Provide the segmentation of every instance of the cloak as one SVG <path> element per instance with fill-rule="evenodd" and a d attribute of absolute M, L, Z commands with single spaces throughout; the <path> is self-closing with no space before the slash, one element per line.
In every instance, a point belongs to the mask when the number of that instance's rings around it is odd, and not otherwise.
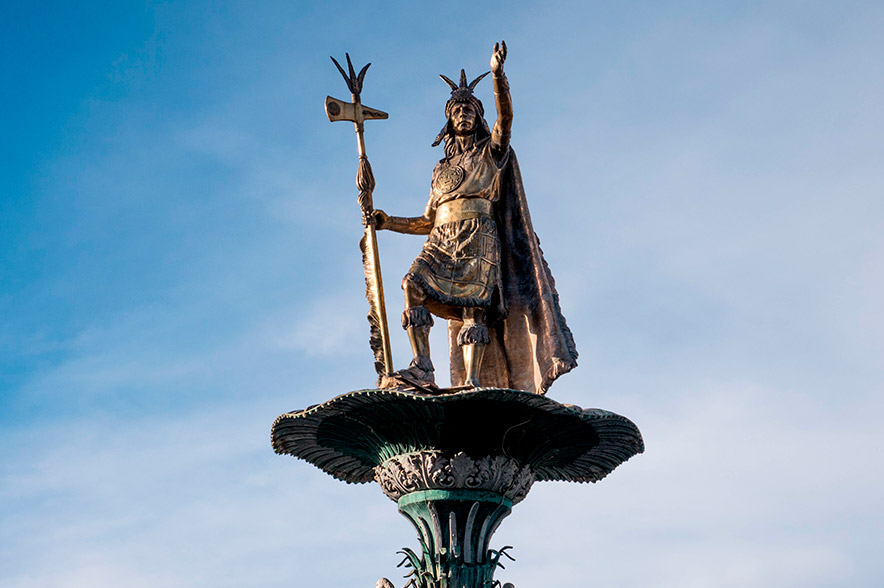
<path fill-rule="evenodd" d="M 556 378 L 576 367 L 578 355 L 572 334 L 561 311 L 554 280 L 541 250 L 539 240 L 533 229 L 519 167 L 515 154 L 510 147 L 496 188 L 499 192 L 496 209 L 496 219 L 501 247 L 501 300 L 503 311 L 497 320 L 488 324 L 491 342 L 486 349 L 479 376 L 483 386 L 521 390 L 544 394 Z M 461 349 L 456 343 L 457 335 L 463 324 L 461 320 L 449 320 L 449 341 L 451 382 L 454 387 L 465 382 L 465 371 Z"/>

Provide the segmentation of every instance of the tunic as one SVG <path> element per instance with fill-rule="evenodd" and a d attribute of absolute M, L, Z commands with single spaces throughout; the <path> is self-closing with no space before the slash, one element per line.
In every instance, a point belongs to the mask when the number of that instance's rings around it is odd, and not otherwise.
<path fill-rule="evenodd" d="M 459 308 L 480 308 L 501 310 L 501 244 L 493 211 L 499 196 L 498 186 L 501 170 L 491 151 L 491 141 L 487 138 L 465 153 L 439 162 L 433 172 L 432 187 L 425 215 L 436 220 L 427 240 L 404 279 L 417 284 L 428 297 L 428 306 L 433 313 L 446 318 L 461 318 Z"/>

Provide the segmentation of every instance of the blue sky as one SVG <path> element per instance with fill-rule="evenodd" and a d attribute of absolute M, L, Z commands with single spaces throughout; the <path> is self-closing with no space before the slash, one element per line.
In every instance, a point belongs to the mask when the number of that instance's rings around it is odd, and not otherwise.
<path fill-rule="evenodd" d="M 399 581 L 395 550 L 416 544 L 410 527 L 376 486 L 348 486 L 270 449 L 268 428 L 277 415 L 371 384 L 355 200 L 355 145 L 350 127 L 328 123 L 321 108 L 325 95 L 348 97 L 328 55 L 372 62 L 362 95 L 366 104 L 390 112 L 390 120 L 367 123 L 367 147 L 377 179 L 376 204 L 393 214 L 419 214 L 425 203 L 447 89 L 436 75 L 486 72 L 493 42 L 505 38 L 516 115 L 513 134 L 535 223 L 581 355 L 579 368 L 553 385 L 552 398 L 629 415 L 644 432 L 648 450 L 597 485 L 538 484 L 500 529 L 495 543 L 514 545 L 517 561 L 497 576 L 518 586 L 769 587 L 882 586 L 880 538 L 884 523 L 881 412 L 884 407 L 884 170 L 884 81 L 880 70 L 884 9 L 875 2 L 667 3 L 450 3 L 440 4 L 82 2 L 44 5 L 6 4 L 0 10 L 2 128 L 0 189 L 0 585 L 14 587 L 371 586 L 381 575 Z M 391 318 L 402 308 L 397 283 L 421 245 L 421 238 L 382 233 L 380 244 Z M 408 342 L 393 320 L 394 361 L 406 364 Z M 445 373 L 444 332 L 432 334 L 438 372 Z M 490 83 L 477 89 L 492 117 Z"/>

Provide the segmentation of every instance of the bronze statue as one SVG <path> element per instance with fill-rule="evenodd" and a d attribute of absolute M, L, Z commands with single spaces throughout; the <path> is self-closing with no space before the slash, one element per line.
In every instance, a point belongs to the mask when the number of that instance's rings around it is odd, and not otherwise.
<path fill-rule="evenodd" d="M 431 194 L 422 217 L 395 217 L 376 209 L 368 217 L 377 229 L 430 236 L 402 282 L 406 300 L 401 322 L 408 335 L 414 355 L 409 367 L 381 380 L 384 387 L 395 387 L 401 380 L 433 389 L 435 381 L 429 346 L 429 332 L 434 315 L 448 320 L 452 387 L 492 386 L 545 393 L 553 381 L 576 366 L 577 353 L 572 336 L 561 313 L 553 280 L 532 227 L 517 160 L 509 144 L 514 111 L 503 66 L 508 52 L 504 42 L 495 44 L 490 64 L 498 119 L 489 130 L 482 103 L 472 92 L 486 73 L 469 82 L 463 69 L 458 84 L 440 75 L 451 88 L 451 97 L 445 105 L 446 122 L 432 146 L 444 143 L 444 156 L 433 170 Z"/>
<path fill-rule="evenodd" d="M 355 126 L 359 159 L 357 182 L 365 232 L 361 242 L 371 329 L 370 342 L 379 379 L 377 387 L 342 394 L 320 404 L 278 416 L 271 429 L 274 451 L 303 459 L 340 480 L 352 483 L 376 482 L 418 532 L 419 549 L 402 548 L 407 588 L 513 588 L 493 578 L 511 547 L 491 548 L 492 534 L 537 481 L 597 482 L 645 447 L 639 430 L 631 421 L 612 412 L 560 403 L 543 395 L 556 378 L 576 367 L 577 351 L 560 309 L 555 286 L 532 226 L 518 164 L 509 141 L 514 112 L 504 71 L 507 47 L 496 43 L 491 62 L 498 118 L 492 130 L 485 121 L 483 104 L 472 93 L 485 74 L 468 83 L 463 69 L 458 84 L 442 75 L 453 91 L 445 106 L 446 122 L 433 145 L 444 143 L 444 156 L 434 168 L 429 201 L 422 217 L 394 217 L 373 208 L 374 179 L 365 150 L 364 121 L 388 118 L 384 112 L 362 105 L 361 91 L 368 64 L 357 74 L 348 55 L 346 70 L 334 59 L 351 92 L 352 102 L 326 97 L 326 112 L 330 121 L 351 121 Z M 393 372 L 376 236 L 379 229 L 429 236 L 402 282 L 406 303 L 402 318 L 415 356 L 408 368 Z M 449 321 L 452 388 L 437 388 L 428 344 L 433 314 Z M 376 588 L 395 588 L 393 583 L 382 577 Z"/>

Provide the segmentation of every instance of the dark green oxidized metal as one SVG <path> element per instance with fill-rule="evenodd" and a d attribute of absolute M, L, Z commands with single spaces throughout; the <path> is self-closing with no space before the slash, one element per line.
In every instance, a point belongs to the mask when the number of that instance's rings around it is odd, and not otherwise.
<path fill-rule="evenodd" d="M 504 517 L 510 513 L 512 505 L 510 500 L 492 492 L 464 490 L 429 490 L 412 493 L 398 500 L 399 511 L 414 525 L 420 540 L 422 553 L 420 557 L 407 548 L 401 552 L 407 556 L 403 563 L 412 569 L 410 575 L 418 588 L 477 587 L 490 586 L 493 582 L 493 575 L 501 555 L 505 555 L 505 548 L 499 551 L 489 550 L 488 545 L 491 536 Z"/>
<path fill-rule="evenodd" d="M 624 461 L 644 450 L 640 432 L 629 419 L 604 410 L 565 405 L 538 394 L 506 389 L 481 389 L 442 395 L 425 395 L 395 390 L 365 390 L 346 394 L 305 410 L 280 415 L 273 424 L 272 441 L 275 452 L 293 455 L 350 484 L 376 481 L 416 529 L 420 542 L 420 554 L 405 548 L 403 565 L 412 568 L 410 584 L 418 588 L 489 588 L 494 585 L 493 574 L 507 548 L 496 551 L 489 548 L 490 537 L 515 504 L 524 499 L 534 481 L 556 480 L 584 482 L 597 482 Z"/>
<path fill-rule="evenodd" d="M 451 453 L 463 452 L 473 457 L 507 455 L 532 468 L 538 481 L 597 482 L 620 464 L 644 449 L 640 431 L 629 419 L 608 411 L 563 404 L 542 395 L 507 389 L 484 389 L 436 396 L 422 395 L 403 391 L 369 389 L 346 394 L 307 409 L 284 414 L 277 418 L 272 427 L 272 444 L 276 452 L 304 459 L 337 478 L 349 483 L 367 483 L 374 480 L 374 468 L 393 456 L 425 450 L 433 450 Z"/>

